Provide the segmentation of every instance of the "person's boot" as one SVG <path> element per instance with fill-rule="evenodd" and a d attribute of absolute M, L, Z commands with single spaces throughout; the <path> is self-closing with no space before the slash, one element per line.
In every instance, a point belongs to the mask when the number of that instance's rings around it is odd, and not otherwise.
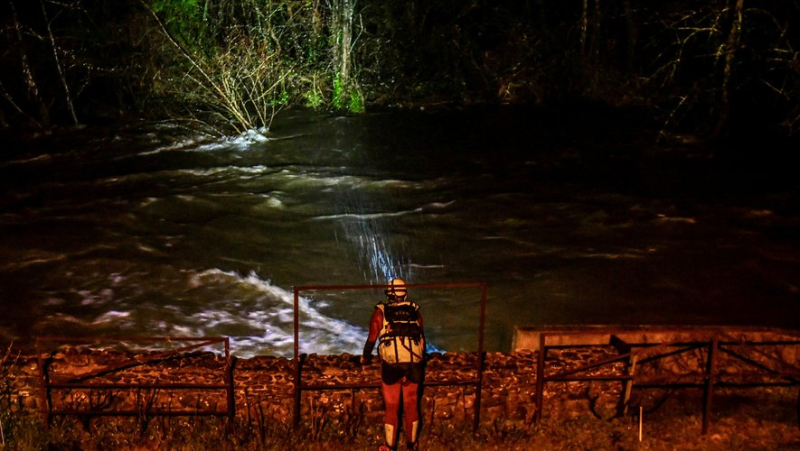
<path fill-rule="evenodd" d="M 418 451 L 419 449 L 419 428 L 420 424 L 419 420 L 412 422 L 411 427 L 411 433 L 408 439 L 407 446 L 407 450 Z"/>
<path fill-rule="evenodd" d="M 396 434 L 396 428 L 393 424 L 384 423 L 385 438 L 386 442 L 379 448 L 379 451 L 395 451 L 397 439 Z M 390 443 L 394 443 L 394 445 L 390 445 Z"/>

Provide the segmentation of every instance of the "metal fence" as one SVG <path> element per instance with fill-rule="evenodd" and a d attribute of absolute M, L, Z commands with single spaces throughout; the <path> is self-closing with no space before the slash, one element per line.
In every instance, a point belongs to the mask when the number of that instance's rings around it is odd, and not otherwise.
<path fill-rule="evenodd" d="M 219 416 L 234 420 L 236 413 L 234 394 L 234 374 L 235 358 L 231 356 L 229 339 L 225 337 L 126 337 L 104 338 L 37 337 L 36 349 L 42 386 L 41 397 L 42 413 L 49 423 L 53 416 L 126 416 L 145 417 L 168 416 Z M 619 414 L 625 414 L 630 405 L 632 390 L 667 389 L 694 389 L 702 391 L 702 433 L 708 433 L 716 388 L 746 388 L 800 386 L 800 368 L 796 365 L 800 357 L 800 332 L 771 329 L 771 334 L 759 338 L 732 335 L 723 330 L 701 333 L 702 338 L 688 339 L 684 335 L 674 340 L 642 342 L 624 341 L 621 329 L 606 328 L 601 331 L 576 329 L 539 333 L 535 389 L 536 409 L 533 420 L 541 420 L 544 410 L 544 395 L 547 384 L 583 382 L 621 382 Z M 178 410 L 153 408 L 146 405 L 127 410 L 93 406 L 83 407 L 54 405 L 53 392 L 82 390 L 98 392 L 131 391 L 137 393 L 158 391 L 225 391 L 225 410 L 209 409 Z M 221 383 L 108 383 L 104 377 L 132 368 L 188 357 L 187 351 L 224 345 L 224 366 L 220 371 Z M 49 369 L 61 344 L 91 345 L 99 343 L 145 343 L 158 346 L 186 344 L 170 350 L 148 354 L 137 353 L 128 360 L 97 368 L 80 375 L 64 375 Z M 301 421 L 301 393 L 328 390 L 350 390 L 355 400 L 355 390 L 380 388 L 380 383 L 303 383 L 303 363 L 306 357 L 298 353 L 300 340 L 298 303 L 300 292 L 314 290 L 374 289 L 384 287 L 379 285 L 361 286 L 315 286 L 295 288 L 294 401 L 293 421 L 296 427 Z M 480 421 L 481 397 L 485 362 L 483 346 L 487 289 L 484 283 L 457 284 L 417 284 L 408 287 L 472 287 L 480 289 L 481 295 L 478 351 L 474 378 L 426 382 L 425 386 L 474 386 L 476 392 L 472 430 L 477 431 Z M 570 369 L 552 370 L 546 366 L 549 351 L 606 347 L 605 356 Z M 655 368 L 649 375 L 644 369 L 670 358 L 688 355 L 687 360 L 696 361 L 696 371 L 689 380 L 653 382 L 652 374 L 659 372 Z M 606 343 L 595 340 L 588 344 L 565 344 L 564 336 L 593 335 L 610 336 Z M 725 365 L 735 364 L 748 370 L 725 371 Z M 776 358 L 788 351 L 789 359 Z M 548 343 L 548 337 L 554 340 L 558 344 Z"/>
<path fill-rule="evenodd" d="M 86 418 L 97 416 L 132 416 L 136 417 L 177 416 L 213 416 L 226 417 L 230 420 L 235 419 L 234 384 L 233 372 L 234 362 L 231 356 L 229 337 L 139 337 L 87 338 L 46 336 L 36 338 L 36 350 L 41 380 L 43 389 L 41 393 L 42 398 L 43 414 L 49 424 L 53 416 L 80 416 Z M 138 400 L 141 393 L 153 393 L 158 390 L 172 391 L 189 390 L 225 391 L 226 406 L 224 410 L 212 409 L 175 410 L 171 408 L 167 410 L 156 409 L 146 403 L 131 409 L 115 409 L 111 406 L 96 407 L 90 404 L 88 408 L 55 407 L 53 401 L 53 393 L 61 391 L 83 391 L 110 393 L 114 391 L 135 391 Z M 186 352 L 221 344 L 224 346 L 225 366 L 221 375 L 222 383 L 141 383 L 137 384 L 104 382 L 102 378 L 131 368 L 185 357 Z M 131 358 L 126 361 L 102 368 L 77 376 L 63 377 L 50 370 L 53 355 L 59 345 L 69 344 L 76 345 L 86 345 L 99 343 L 113 343 L 160 344 L 191 343 L 171 350 Z"/>
<path fill-rule="evenodd" d="M 630 403 L 632 389 L 699 389 L 703 392 L 702 429 L 703 435 L 709 431 L 713 400 L 716 388 L 749 388 L 800 385 L 800 368 L 777 359 L 764 349 L 771 347 L 800 347 L 800 336 L 797 331 L 782 331 L 781 336 L 790 337 L 785 339 L 757 340 L 736 337 L 724 332 L 715 332 L 700 340 L 681 340 L 656 343 L 627 343 L 615 335 L 613 328 L 605 331 L 611 337 L 609 343 L 603 345 L 593 344 L 548 345 L 547 337 L 562 337 L 566 335 L 586 335 L 587 331 L 542 332 L 539 336 L 536 388 L 535 392 L 537 409 L 534 420 L 540 420 L 544 409 L 544 394 L 545 384 L 557 382 L 622 382 L 620 405 L 620 414 L 626 413 Z M 649 383 L 643 380 L 640 369 L 645 365 L 695 351 L 702 357 L 695 382 L 667 382 Z M 548 374 L 545 364 L 549 350 L 572 348 L 590 348 L 610 345 L 617 349 L 618 355 L 587 363 L 579 367 Z M 721 377 L 720 355 L 726 355 L 730 364 L 737 362 L 750 369 L 749 373 L 738 372 Z M 605 368 L 605 374 L 583 375 L 579 373 Z M 616 365 L 621 371 L 614 372 L 612 365 L 620 362 L 624 365 Z"/>

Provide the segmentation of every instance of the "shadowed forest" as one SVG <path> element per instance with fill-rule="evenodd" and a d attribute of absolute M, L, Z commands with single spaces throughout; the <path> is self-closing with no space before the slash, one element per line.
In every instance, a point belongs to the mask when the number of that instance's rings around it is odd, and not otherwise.
<path fill-rule="evenodd" d="M 371 108 L 425 108 L 476 104 L 579 105 L 598 104 L 630 108 L 652 117 L 663 131 L 689 131 L 713 137 L 772 134 L 788 136 L 800 129 L 800 34 L 791 24 L 800 23 L 800 4 L 795 1 L 712 0 L 707 2 L 623 0 L 402 1 L 359 0 L 0 0 L 2 67 L 0 75 L 0 126 L 17 130 L 46 129 L 58 125 L 98 123 L 128 118 L 166 118 L 222 134 L 269 126 L 276 113 L 289 105 L 357 114 Z"/>

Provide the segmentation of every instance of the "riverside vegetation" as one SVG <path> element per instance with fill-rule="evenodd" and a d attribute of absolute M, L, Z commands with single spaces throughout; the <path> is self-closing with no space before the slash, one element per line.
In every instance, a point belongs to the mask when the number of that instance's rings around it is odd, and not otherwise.
<path fill-rule="evenodd" d="M 800 5 L 784 1 L 716 0 L 699 4 L 679 1 L 585 0 L 581 2 L 546 2 L 542 0 L 485 1 L 281 0 L 72 0 L 67 2 L 0 0 L 2 61 L 5 69 L 0 76 L 0 124 L 7 127 L 46 129 L 59 124 L 76 124 L 131 117 L 167 118 L 222 134 L 268 128 L 275 114 L 289 105 L 356 114 L 370 107 L 424 107 L 486 103 L 566 104 L 581 108 L 573 99 L 639 108 L 663 124 L 663 130 L 688 129 L 719 137 L 744 129 L 749 133 L 793 134 L 800 126 L 800 34 L 789 25 L 800 20 Z"/>
<path fill-rule="evenodd" d="M 546 419 L 537 424 L 525 427 L 498 422 L 483 427 L 474 435 L 470 428 L 441 426 L 424 431 L 421 441 L 426 450 L 483 450 L 487 449 L 542 450 L 778 450 L 798 449 L 800 438 L 788 392 L 770 391 L 767 395 L 744 403 L 740 400 L 724 409 L 726 417 L 715 424 L 710 435 L 700 435 L 701 423 L 699 412 L 682 411 L 677 404 L 664 409 L 670 413 L 660 413 L 645 417 L 642 441 L 638 439 L 639 428 L 637 416 L 605 421 L 588 414 L 568 419 Z M 36 412 L 4 411 L 1 449 L 18 450 L 51 449 L 101 450 L 105 449 L 248 450 L 298 449 L 331 450 L 375 449 L 380 443 L 382 431 L 379 424 L 360 425 L 356 422 L 320 424 L 312 422 L 297 434 L 283 424 L 274 425 L 254 420 L 250 422 L 238 421 L 231 430 L 223 419 L 172 418 L 100 419 L 91 422 L 65 418 L 55 420 L 48 428 Z"/>

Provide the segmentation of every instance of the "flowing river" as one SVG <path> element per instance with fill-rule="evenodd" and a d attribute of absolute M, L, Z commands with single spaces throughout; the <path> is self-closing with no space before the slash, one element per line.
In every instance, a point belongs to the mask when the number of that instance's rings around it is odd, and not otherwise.
<path fill-rule="evenodd" d="M 412 283 L 487 282 L 486 349 L 508 351 L 515 326 L 591 324 L 727 324 L 795 326 L 800 308 L 800 212 L 796 177 L 790 168 L 751 161 L 687 143 L 657 144 L 652 136 L 605 129 L 588 116 L 500 107 L 441 112 L 392 112 L 339 117 L 292 110 L 280 114 L 269 131 L 221 139 L 198 135 L 173 126 L 148 124 L 55 133 L 7 150 L 0 166 L 0 340 L 26 341 L 38 335 L 107 336 L 230 336 L 236 355 L 291 355 L 293 344 L 293 286 L 380 284 L 397 275 Z M 384 298 L 381 289 L 301 292 L 300 351 L 321 353 L 360 352 L 374 304 Z M 419 287 L 410 291 L 410 298 L 422 305 L 428 340 L 437 350 L 456 351 L 477 349 L 480 289 Z"/>

